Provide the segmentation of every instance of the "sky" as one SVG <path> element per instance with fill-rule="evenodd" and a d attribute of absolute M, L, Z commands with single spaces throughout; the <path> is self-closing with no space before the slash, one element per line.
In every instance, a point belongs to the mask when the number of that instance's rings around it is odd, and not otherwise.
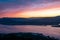
<path fill-rule="evenodd" d="M 24 18 L 35 17 L 49 17 L 60 16 L 60 0 L 0 0 L 0 18 L 5 17 L 20 17 Z"/>

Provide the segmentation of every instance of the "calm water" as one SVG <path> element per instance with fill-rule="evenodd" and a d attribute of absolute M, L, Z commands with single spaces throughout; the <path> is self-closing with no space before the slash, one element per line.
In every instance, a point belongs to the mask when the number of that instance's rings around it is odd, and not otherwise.
<path fill-rule="evenodd" d="M 21 32 L 28 32 L 37 33 L 41 33 L 45 35 L 53 36 L 57 38 L 59 38 L 60 36 L 60 27 L 51 27 L 51 25 L 45 26 L 40 26 L 28 25 L 0 25 L 0 33 L 8 33 Z"/>

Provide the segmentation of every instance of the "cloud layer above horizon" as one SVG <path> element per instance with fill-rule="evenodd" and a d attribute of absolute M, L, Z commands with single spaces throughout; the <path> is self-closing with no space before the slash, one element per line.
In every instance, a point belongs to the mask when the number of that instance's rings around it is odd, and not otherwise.
<path fill-rule="evenodd" d="M 47 15 L 47 17 L 51 16 L 49 17 L 54 16 L 60 15 L 60 0 L 0 0 L 0 18 L 3 17 L 26 17 L 24 18 L 31 17 L 46 17 Z"/>

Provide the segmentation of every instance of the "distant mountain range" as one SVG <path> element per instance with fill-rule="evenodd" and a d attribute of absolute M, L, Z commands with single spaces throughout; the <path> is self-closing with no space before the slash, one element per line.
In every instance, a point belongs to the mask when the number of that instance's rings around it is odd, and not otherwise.
<path fill-rule="evenodd" d="M 4 18 L 0 18 L 0 24 L 9 25 L 58 25 L 60 22 L 60 16 L 55 16 L 57 17 L 48 17 L 42 18 L 38 17 L 26 18 L 10 18 L 6 17 Z"/>

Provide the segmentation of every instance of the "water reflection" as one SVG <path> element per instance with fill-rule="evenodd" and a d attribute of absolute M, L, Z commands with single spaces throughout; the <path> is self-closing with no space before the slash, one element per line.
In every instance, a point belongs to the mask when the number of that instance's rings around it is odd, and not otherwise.
<path fill-rule="evenodd" d="M 46 35 L 54 36 L 58 38 L 60 37 L 60 28 L 58 27 L 52 27 L 51 25 L 45 26 L 40 26 L 28 25 L 12 25 L 14 26 L 10 25 L 0 25 L 0 33 L 6 33 L 19 32 L 31 32 L 40 33 L 44 33 L 42 34 Z"/>

